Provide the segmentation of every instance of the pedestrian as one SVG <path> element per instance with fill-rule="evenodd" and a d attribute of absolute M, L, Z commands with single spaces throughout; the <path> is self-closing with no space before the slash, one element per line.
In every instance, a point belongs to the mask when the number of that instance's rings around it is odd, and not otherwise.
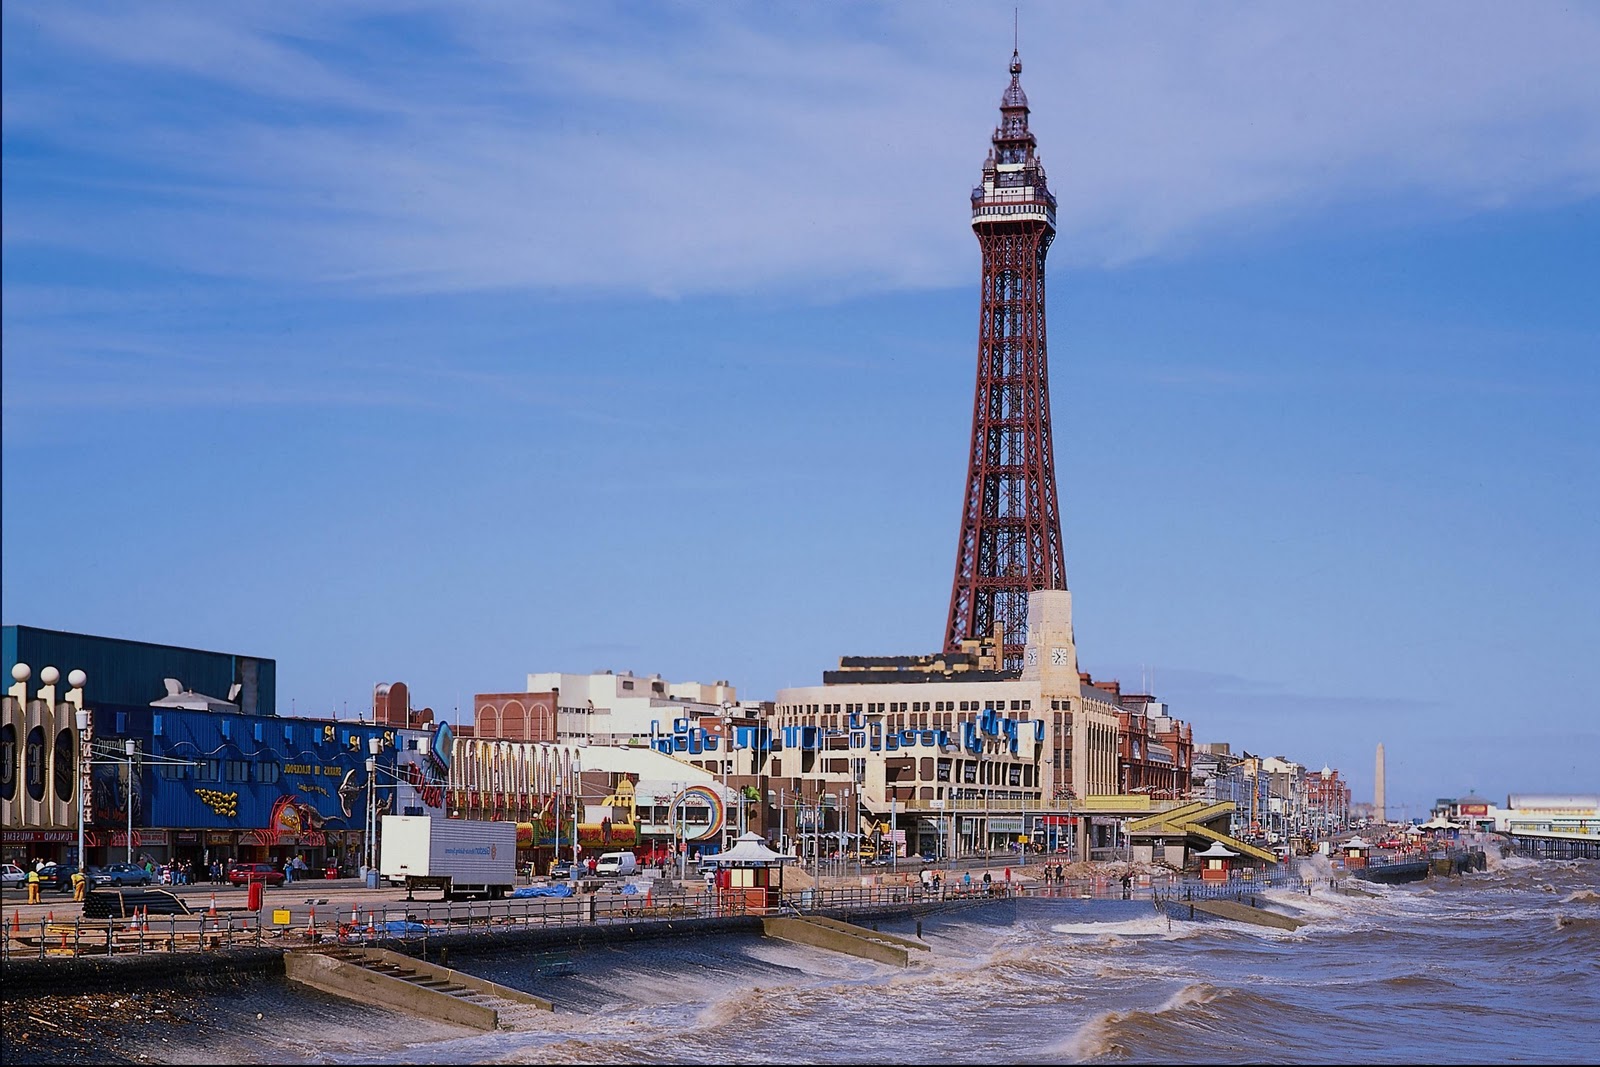
<path fill-rule="evenodd" d="M 85 899 L 85 894 L 87 882 L 87 876 L 81 867 L 72 874 L 72 882 L 74 897 L 74 901 L 81 902 Z"/>
<path fill-rule="evenodd" d="M 283 868 L 285 876 L 285 884 L 291 884 L 294 880 L 294 866 L 292 860 L 286 858 Z"/>
<path fill-rule="evenodd" d="M 41 903 L 41 880 L 40 871 L 41 863 L 27 873 L 27 885 L 28 903 L 33 904 Z"/>
<path fill-rule="evenodd" d="M 1122 898 L 1126 900 L 1131 898 L 1131 877 L 1125 873 L 1121 878 L 1122 894 Z"/>

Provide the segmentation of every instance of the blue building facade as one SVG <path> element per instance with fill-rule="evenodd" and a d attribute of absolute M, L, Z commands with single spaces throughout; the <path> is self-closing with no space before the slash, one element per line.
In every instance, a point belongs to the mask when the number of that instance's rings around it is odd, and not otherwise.
<path fill-rule="evenodd" d="M 197 874 L 237 861 L 282 864 L 297 856 L 319 876 L 332 866 L 349 874 L 364 861 L 371 814 L 423 814 L 425 784 L 439 778 L 426 757 L 428 730 L 408 730 L 372 722 L 276 716 L 274 660 L 8 625 L 1 636 L 7 676 L 18 662 L 29 666 L 33 677 L 5 697 L 0 786 L 16 793 L 29 774 L 48 784 L 50 797 L 61 796 L 45 815 L 43 805 L 12 804 L 21 817 L 8 819 L 0 841 L 6 861 L 50 860 L 71 863 L 77 860 L 77 813 L 82 810 L 86 859 L 92 865 L 126 860 L 187 863 Z M 92 727 L 80 746 L 70 705 L 56 705 L 34 690 L 46 665 L 87 674 L 81 693 Z M 209 697 L 235 696 L 233 704 L 209 703 L 210 710 L 150 706 L 165 695 L 167 677 Z M 53 742 L 27 746 L 41 715 L 50 719 Z M 89 801 L 79 807 L 80 760 L 88 761 Z M 376 739 L 376 774 L 366 769 Z"/>
<path fill-rule="evenodd" d="M 125 762 L 93 763 L 89 850 L 90 861 L 125 859 L 128 805 L 132 803 L 135 859 L 185 862 L 201 871 L 214 862 L 267 862 L 279 866 L 296 855 L 319 873 L 332 866 L 348 874 L 362 862 L 370 806 L 380 814 L 405 814 L 421 806 L 406 772 L 415 763 L 417 739 L 428 734 L 365 723 L 114 705 L 91 705 L 96 742 L 116 751 L 133 739 L 139 753 L 130 791 Z M 370 783 L 366 768 L 371 738 L 379 741 L 377 780 Z"/>

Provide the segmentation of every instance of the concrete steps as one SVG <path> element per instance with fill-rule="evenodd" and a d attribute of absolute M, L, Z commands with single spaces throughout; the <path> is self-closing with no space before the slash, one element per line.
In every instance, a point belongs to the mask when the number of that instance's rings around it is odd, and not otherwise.
<path fill-rule="evenodd" d="M 437 965 L 426 963 L 388 950 L 369 948 L 330 947 L 299 950 L 286 954 L 285 967 L 290 980 L 327 993 L 368 1004 L 377 1004 L 440 1020 L 487 1030 L 498 1029 L 502 1010 L 531 1007 L 553 1011 L 553 1005 L 542 998 Z"/>
<path fill-rule="evenodd" d="M 763 919 L 763 935 L 799 944 L 841 952 L 876 961 L 904 966 L 909 965 L 912 949 L 930 951 L 926 944 L 896 935 L 881 933 L 840 921 L 819 916 L 767 917 Z"/>

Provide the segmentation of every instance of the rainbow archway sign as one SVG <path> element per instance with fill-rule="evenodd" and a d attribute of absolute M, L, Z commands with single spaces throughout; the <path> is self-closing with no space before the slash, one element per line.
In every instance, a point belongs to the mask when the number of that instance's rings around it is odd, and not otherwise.
<path fill-rule="evenodd" d="M 726 820 L 726 805 L 720 793 L 710 785 L 692 785 L 675 795 L 671 811 L 674 825 L 679 825 L 679 814 L 685 804 L 690 802 L 703 803 L 711 810 L 711 819 L 705 828 L 696 834 L 696 827 L 684 824 L 684 838 L 690 841 L 702 841 L 720 836 Z"/>

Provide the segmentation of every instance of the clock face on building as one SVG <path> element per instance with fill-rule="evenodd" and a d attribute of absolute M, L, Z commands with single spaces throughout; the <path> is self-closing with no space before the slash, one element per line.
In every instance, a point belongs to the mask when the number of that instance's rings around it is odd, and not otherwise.
<path fill-rule="evenodd" d="M 1028 647 L 1026 650 L 1026 660 L 1028 665 L 1037 665 L 1039 658 L 1039 650 L 1035 647 Z"/>
<path fill-rule="evenodd" d="M 1051 649 L 1051 661 L 1053 666 L 1064 666 L 1068 665 L 1068 648 L 1061 646 L 1056 646 Z"/>

